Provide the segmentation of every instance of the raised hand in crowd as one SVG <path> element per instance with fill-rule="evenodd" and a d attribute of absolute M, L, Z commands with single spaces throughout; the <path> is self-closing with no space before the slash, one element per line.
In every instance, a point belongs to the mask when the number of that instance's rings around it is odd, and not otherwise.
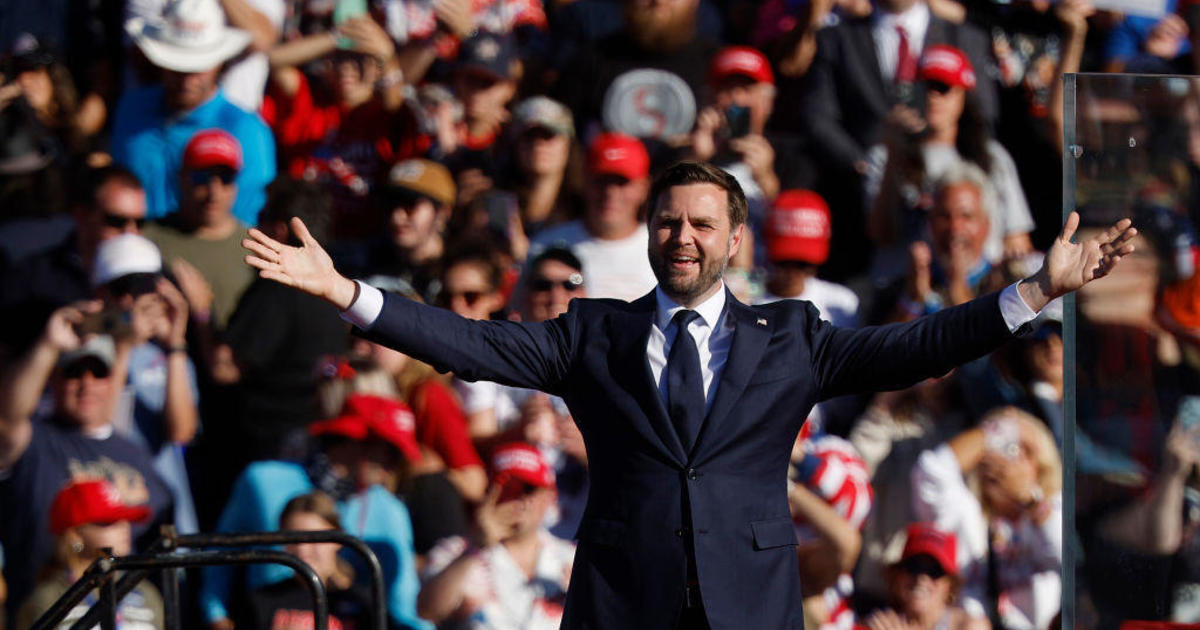
<path fill-rule="evenodd" d="M 99 315 L 103 305 L 99 300 L 74 303 L 55 310 L 48 319 L 41 336 L 32 348 L 8 373 L 0 386 L 0 469 L 8 468 L 22 456 L 32 439 L 31 418 L 39 403 L 46 384 L 58 361 L 60 354 L 79 349 L 89 336 L 80 331 L 88 319 Z"/>
<path fill-rule="evenodd" d="M 771 200 L 779 193 L 780 184 L 775 171 L 775 152 L 769 141 L 760 133 L 750 132 L 738 137 L 722 137 L 728 135 L 729 122 L 724 113 L 714 106 L 709 106 L 698 112 L 696 125 L 689 139 L 691 146 L 691 156 L 700 161 L 711 161 L 720 153 L 724 151 L 736 154 L 749 168 L 755 181 L 763 191 L 764 196 Z"/>
<path fill-rule="evenodd" d="M 906 283 L 907 298 L 917 304 L 924 304 L 933 292 L 932 269 L 933 258 L 931 249 L 928 244 L 923 241 L 917 241 L 909 245 L 910 267 Z"/>
<path fill-rule="evenodd" d="M 1186 41 L 1189 31 L 1187 24 L 1179 15 L 1170 12 L 1160 20 L 1151 31 L 1144 45 L 1145 51 L 1154 56 L 1169 60 L 1175 59 L 1179 55 L 1183 45 Z"/>
<path fill-rule="evenodd" d="M 871 630 L 918 630 L 917 626 L 911 623 L 900 614 L 894 610 L 890 609 L 885 609 L 876 611 L 867 617 L 865 626 Z"/>
<path fill-rule="evenodd" d="M 211 315 L 211 310 L 213 299 L 213 292 L 211 286 L 199 270 L 182 258 L 178 258 L 171 262 L 171 270 L 182 294 L 186 300 L 191 317 L 198 323 L 207 323 Z"/>
<path fill-rule="evenodd" d="M 395 47 L 392 40 L 379 24 L 369 17 L 364 16 L 347 20 L 338 27 L 339 34 L 347 38 L 352 42 L 354 50 L 368 54 L 385 63 L 395 55 Z"/>
<path fill-rule="evenodd" d="M 1108 540 L 1148 554 L 1167 556 L 1178 551 L 1185 541 L 1184 514 L 1185 490 L 1200 461 L 1200 399 L 1188 396 L 1181 404 L 1176 418 L 1165 440 L 1160 470 L 1146 492 L 1136 500 L 1102 519 L 1098 528 L 1101 535 Z"/>
<path fill-rule="evenodd" d="M 484 549 L 492 547 L 511 535 L 514 528 L 520 521 L 520 503 L 511 501 L 500 503 L 502 487 L 493 483 L 475 512 L 475 522 L 474 541 L 477 548 Z"/>
<path fill-rule="evenodd" d="M 475 31 L 475 21 L 470 0 L 433 0 L 433 9 L 439 24 L 451 34 L 460 39 L 468 39 Z"/>
<path fill-rule="evenodd" d="M 749 168 L 756 183 L 762 188 L 764 196 L 769 199 L 773 199 L 779 193 L 780 184 L 774 168 L 776 154 L 771 144 L 763 135 L 751 133 L 739 138 L 730 138 L 728 145 L 731 150 L 741 155 L 743 161 Z"/>

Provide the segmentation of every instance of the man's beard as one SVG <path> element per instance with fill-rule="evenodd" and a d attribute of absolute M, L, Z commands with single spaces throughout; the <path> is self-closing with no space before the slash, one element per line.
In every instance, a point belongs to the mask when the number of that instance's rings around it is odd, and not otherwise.
<path fill-rule="evenodd" d="M 672 252 L 668 254 L 653 251 L 649 251 L 649 261 L 653 272 L 660 286 L 666 294 L 677 302 L 687 303 L 701 296 L 715 285 L 722 277 L 727 266 L 729 257 L 728 250 L 718 259 L 709 257 L 702 253 L 686 254 L 697 258 L 700 273 L 693 279 L 672 275 L 670 259 L 674 254 L 687 252 Z"/>
<path fill-rule="evenodd" d="M 640 8 L 627 3 L 625 10 L 625 20 L 626 28 L 634 42 L 646 52 L 667 53 L 677 50 L 694 38 L 696 23 L 696 10 L 675 9 L 669 15 L 660 17 L 653 8 Z"/>

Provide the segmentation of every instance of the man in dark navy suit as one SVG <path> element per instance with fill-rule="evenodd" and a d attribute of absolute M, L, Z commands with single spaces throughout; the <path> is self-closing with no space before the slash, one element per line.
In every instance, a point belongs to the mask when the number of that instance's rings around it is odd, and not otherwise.
<path fill-rule="evenodd" d="M 244 244 L 260 275 L 322 297 L 340 308 L 366 335 L 466 379 L 486 379 L 545 391 L 565 398 L 586 441 L 592 485 L 579 539 L 564 620 L 564 628 L 639 628 L 798 629 L 803 627 L 795 539 L 786 496 L 786 470 L 793 441 L 812 404 L 835 395 L 908 385 L 990 351 L 1021 330 L 1048 301 L 1105 274 L 1131 249 L 1132 227 L 1127 219 L 1085 243 L 1070 243 L 1079 219 L 1073 213 L 1038 274 L 999 292 L 900 326 L 840 330 L 819 319 L 812 304 L 790 300 L 754 307 L 741 304 L 723 287 L 722 270 L 743 242 L 747 203 L 734 179 L 706 164 L 680 163 L 660 175 L 651 189 L 649 258 L 660 285 L 653 292 L 633 302 L 575 299 L 566 314 L 544 323 L 478 322 L 394 296 L 339 275 L 317 241 L 304 237 L 302 247 L 284 246 L 254 229 Z M 296 233 L 305 234 L 303 223 L 294 221 Z"/>

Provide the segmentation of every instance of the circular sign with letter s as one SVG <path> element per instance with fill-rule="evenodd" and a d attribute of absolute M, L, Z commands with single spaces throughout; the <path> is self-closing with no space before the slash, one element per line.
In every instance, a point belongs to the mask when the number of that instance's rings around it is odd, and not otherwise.
<path fill-rule="evenodd" d="M 614 80 L 605 95 L 602 109 L 605 128 L 640 138 L 662 139 L 689 133 L 695 124 L 696 106 L 695 97 L 687 83 L 677 75 L 664 70 L 643 68 L 629 71 L 620 75 Z"/>

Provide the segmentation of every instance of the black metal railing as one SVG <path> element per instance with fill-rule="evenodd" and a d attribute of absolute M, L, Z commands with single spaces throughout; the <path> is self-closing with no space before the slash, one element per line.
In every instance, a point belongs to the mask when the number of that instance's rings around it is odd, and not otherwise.
<path fill-rule="evenodd" d="M 374 552 L 360 539 L 340 531 L 227 533 L 223 534 L 178 534 L 172 526 L 163 526 L 161 539 L 146 553 L 120 557 L 107 556 L 96 560 L 72 586 L 33 625 L 29 630 L 52 630 L 94 589 L 99 588 L 99 602 L 71 625 L 70 630 L 88 630 L 99 624 L 102 630 L 115 630 L 116 604 L 154 571 L 161 571 L 162 593 L 164 604 L 164 630 L 180 630 L 180 588 L 178 571 L 183 568 L 225 565 L 278 564 L 287 566 L 298 572 L 313 598 L 314 630 L 327 630 L 328 602 L 324 585 L 309 565 L 293 555 L 279 550 L 246 547 L 311 543 L 337 543 L 352 550 L 365 560 L 370 576 L 372 630 L 387 630 L 386 595 L 382 568 Z M 223 550 L 190 551 L 215 547 Z"/>

